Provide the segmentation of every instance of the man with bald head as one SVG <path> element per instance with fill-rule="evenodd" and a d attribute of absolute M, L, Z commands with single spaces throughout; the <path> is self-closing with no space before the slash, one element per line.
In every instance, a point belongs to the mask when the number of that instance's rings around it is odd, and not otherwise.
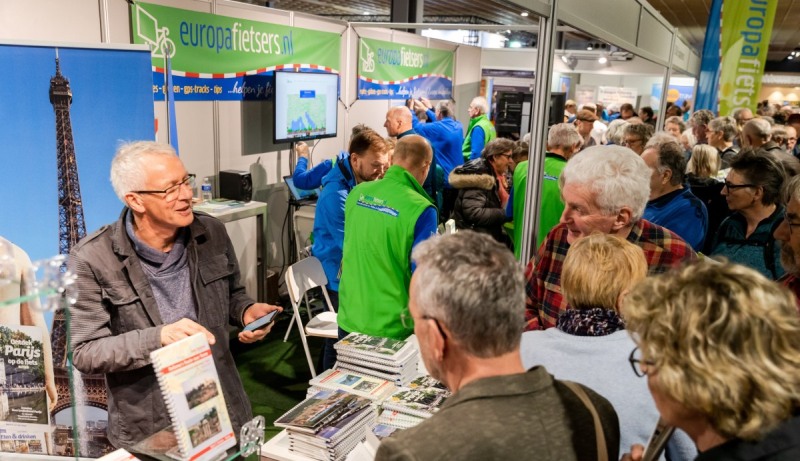
<path fill-rule="evenodd" d="M 387 111 L 386 118 L 384 125 L 390 137 L 396 137 L 398 140 L 404 137 L 415 133 L 412 126 L 412 117 L 411 110 L 404 106 L 394 106 Z"/>
<path fill-rule="evenodd" d="M 433 152 L 429 142 L 419 135 L 408 135 L 399 140 L 395 148 L 392 164 L 382 180 L 355 186 L 347 200 L 345 210 L 345 233 L 340 288 L 341 301 L 338 319 L 340 339 L 352 332 L 398 339 L 404 339 L 413 333 L 413 328 L 404 328 L 399 314 L 407 307 L 410 280 L 414 268 L 411 262 L 411 250 L 418 244 L 436 233 L 438 219 L 436 208 L 421 186 L 430 168 Z"/>

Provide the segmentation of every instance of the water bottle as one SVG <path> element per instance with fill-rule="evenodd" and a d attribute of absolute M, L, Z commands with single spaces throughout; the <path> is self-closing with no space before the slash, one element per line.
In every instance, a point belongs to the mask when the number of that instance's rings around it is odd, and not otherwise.
<path fill-rule="evenodd" d="M 212 185 L 209 177 L 205 177 L 202 184 L 201 189 L 201 197 L 204 202 L 208 202 L 212 200 L 213 196 L 212 191 Z"/>

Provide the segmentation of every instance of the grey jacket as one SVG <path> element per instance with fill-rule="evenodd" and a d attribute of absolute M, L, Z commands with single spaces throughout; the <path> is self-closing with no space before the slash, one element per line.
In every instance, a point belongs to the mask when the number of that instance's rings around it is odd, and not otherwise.
<path fill-rule="evenodd" d="M 72 311 L 72 343 L 74 350 L 74 364 L 81 373 L 105 374 L 108 393 L 109 439 L 114 446 L 127 449 L 155 432 L 168 426 L 170 421 L 149 357 L 150 352 L 160 347 L 160 335 L 163 325 L 153 293 L 125 229 L 125 208 L 117 222 L 103 227 L 85 238 L 71 250 L 70 266 L 77 276 L 77 302 Z M 243 312 L 254 302 L 246 293 L 241 283 L 238 263 L 231 243 L 222 223 L 207 215 L 195 213 L 195 219 L 189 227 L 189 266 L 199 322 L 215 336 L 216 342 L 211 348 L 228 410 L 237 439 L 242 424 L 252 419 L 251 408 L 229 349 L 227 324 L 242 327 Z"/>

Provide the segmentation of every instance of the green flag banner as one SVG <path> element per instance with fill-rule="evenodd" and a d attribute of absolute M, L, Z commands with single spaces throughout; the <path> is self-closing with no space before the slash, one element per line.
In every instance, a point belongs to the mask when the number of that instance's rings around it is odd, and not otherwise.
<path fill-rule="evenodd" d="M 452 99 L 453 69 L 454 52 L 370 39 L 361 38 L 359 46 L 358 87 L 358 98 L 363 99 L 405 99 L 415 97 L 426 97 L 430 99 Z"/>
<path fill-rule="evenodd" d="M 748 108 L 755 111 L 757 104 L 773 23 L 774 16 L 778 0 L 738 0 L 724 2 L 722 15 L 721 38 L 721 66 L 719 92 L 719 115 L 730 115 L 736 108 Z"/>
<path fill-rule="evenodd" d="M 290 69 L 338 73 L 340 68 L 341 40 L 338 34 L 186 10 L 139 2 L 131 7 L 133 42 L 149 44 L 152 54 L 153 78 L 153 92 L 156 100 L 164 100 L 164 73 L 166 56 L 170 56 L 175 100 L 235 100 L 272 98 L 272 73 L 276 70 Z"/>

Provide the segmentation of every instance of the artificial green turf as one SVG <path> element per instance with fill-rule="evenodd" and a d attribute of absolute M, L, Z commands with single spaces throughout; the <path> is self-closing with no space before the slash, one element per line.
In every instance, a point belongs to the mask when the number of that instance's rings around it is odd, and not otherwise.
<path fill-rule="evenodd" d="M 241 344 L 234 338 L 231 342 L 232 352 L 246 392 L 250 400 L 254 416 L 263 415 L 266 421 L 265 437 L 267 441 L 283 430 L 273 425 L 275 420 L 305 398 L 311 376 L 297 327 L 292 324 L 292 333 L 284 344 L 283 339 L 290 322 L 291 316 L 284 313 L 276 322 L 275 326 L 263 341 L 250 345 Z M 317 366 L 324 339 L 317 337 L 307 337 L 314 365 Z"/>

